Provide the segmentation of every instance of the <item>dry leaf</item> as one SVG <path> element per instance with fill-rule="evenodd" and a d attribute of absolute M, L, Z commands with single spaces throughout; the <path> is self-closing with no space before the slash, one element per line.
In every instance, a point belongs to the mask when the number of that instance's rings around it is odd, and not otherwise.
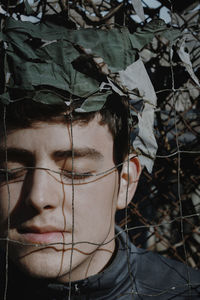
<path fill-rule="evenodd" d="M 134 9 L 136 13 L 140 18 L 143 22 L 145 19 L 144 11 L 143 8 L 141 0 L 132 0 L 132 4 Z"/>
<path fill-rule="evenodd" d="M 186 49 L 185 44 L 185 37 L 183 37 L 180 41 L 179 43 L 177 52 L 180 58 L 184 65 L 191 77 L 198 86 L 200 86 L 200 85 L 199 81 L 194 72 L 193 69 L 189 54 L 185 49 Z"/>

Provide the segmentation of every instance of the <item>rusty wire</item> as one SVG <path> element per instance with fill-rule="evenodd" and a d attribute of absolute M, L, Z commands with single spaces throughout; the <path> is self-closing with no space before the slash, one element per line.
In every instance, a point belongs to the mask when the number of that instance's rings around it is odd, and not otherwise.
<path fill-rule="evenodd" d="M 171 50 L 168 42 L 161 37 L 155 39 L 142 51 L 141 56 L 145 64 L 156 91 L 158 99 L 158 108 L 156 112 L 155 132 L 157 137 L 158 151 L 153 172 L 150 176 L 144 169 L 135 197 L 127 209 L 117 213 L 116 220 L 128 233 L 135 245 L 155 251 L 161 254 L 184 262 L 189 266 L 200 268 L 200 155 L 200 101 L 200 90 L 190 77 L 175 51 L 170 59 Z M 110 28 L 125 25 L 133 32 L 139 25 L 135 18 L 135 13 L 130 1 L 113 1 L 95 0 L 75 1 L 51 0 L 36 2 L 34 9 L 36 18 L 41 11 L 43 18 L 47 14 L 65 12 L 73 27 L 100 27 Z M 192 1 L 189 6 L 183 3 L 179 5 L 177 1 L 156 0 L 161 4 L 154 8 L 148 6 L 148 0 L 143 1 L 145 14 L 148 20 L 159 17 L 162 9 L 171 11 L 172 22 L 179 27 L 190 36 L 187 45 L 196 76 L 200 75 L 200 49 L 199 44 L 200 34 L 199 15 L 194 11 L 199 1 Z M 16 7 L 10 5 L 9 10 L 14 11 Z"/>

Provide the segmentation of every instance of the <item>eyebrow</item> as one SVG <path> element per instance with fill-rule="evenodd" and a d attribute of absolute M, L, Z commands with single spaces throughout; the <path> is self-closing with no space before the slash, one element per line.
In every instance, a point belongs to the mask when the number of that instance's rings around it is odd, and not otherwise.
<path fill-rule="evenodd" d="M 103 155 L 97 150 L 93 148 L 85 147 L 83 148 L 75 148 L 72 150 L 58 150 L 53 152 L 51 156 L 54 160 L 58 160 L 70 158 L 74 157 L 75 158 L 83 158 L 95 160 L 101 160 L 103 159 Z M 21 148 L 9 147 L 11 148 L 7 148 L 7 160 L 10 161 L 19 162 L 25 164 L 29 164 L 34 165 L 35 161 L 35 157 L 33 153 L 31 151 Z M 6 149 L 0 147 L 0 161 L 1 161 L 5 162 L 6 158 L 5 151 Z"/>
<path fill-rule="evenodd" d="M 103 157 L 102 153 L 95 149 L 93 148 L 85 147 L 83 148 L 75 148 L 72 150 L 59 150 L 54 152 L 53 154 L 53 158 L 58 159 L 65 159 L 74 157 L 75 158 L 83 158 L 95 160 L 102 160 L 103 158 Z"/>
<path fill-rule="evenodd" d="M 0 148 L 0 161 L 5 162 L 6 160 L 6 156 L 5 151 L 7 151 L 7 159 L 8 161 L 19 162 L 25 164 L 29 164 L 34 165 L 35 161 L 35 159 L 34 155 L 31 151 L 21 148 L 10 147 L 6 149 L 4 148 Z"/>

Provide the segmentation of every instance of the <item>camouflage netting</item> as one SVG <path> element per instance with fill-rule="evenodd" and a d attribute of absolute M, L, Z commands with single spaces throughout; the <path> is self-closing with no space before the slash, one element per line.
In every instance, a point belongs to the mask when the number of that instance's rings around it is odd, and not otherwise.
<path fill-rule="evenodd" d="M 169 23 L 169 30 L 172 26 L 182 31 L 179 40 L 172 45 L 169 36 L 157 35 L 152 40 L 140 47 L 140 56 L 145 65 L 156 92 L 158 105 L 156 112 L 155 130 L 158 146 L 157 156 L 152 175 L 144 170 L 137 193 L 127 212 L 120 212 L 117 216 L 117 221 L 124 227 L 128 226 L 131 238 L 137 246 L 145 247 L 184 262 L 193 267 L 200 267 L 200 184 L 200 168 L 199 147 L 200 132 L 199 95 L 200 91 L 198 79 L 200 73 L 199 22 L 199 1 L 186 2 L 158 0 L 154 1 L 154 7 L 149 0 L 143 1 L 144 13 L 139 1 L 106 1 L 102 0 L 74 1 L 51 0 L 47 1 L 7 1 L 1 1 L 1 15 L 11 14 L 15 20 L 29 21 L 37 23 L 51 15 L 61 12 L 66 20 L 68 27 L 72 29 L 79 28 L 111 29 L 115 30 L 125 25 L 131 33 L 136 31 L 140 32 L 141 26 L 158 17 L 164 17 Z"/>

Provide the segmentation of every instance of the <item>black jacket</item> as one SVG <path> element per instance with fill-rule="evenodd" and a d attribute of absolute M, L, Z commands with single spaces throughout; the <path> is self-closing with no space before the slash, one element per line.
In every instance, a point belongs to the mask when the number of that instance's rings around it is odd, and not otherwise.
<path fill-rule="evenodd" d="M 114 300 L 118 299 L 123 300 L 167 300 L 171 299 L 176 300 L 195 300 L 200 299 L 200 271 L 189 268 L 185 265 L 150 252 L 137 248 L 127 239 L 126 234 L 117 228 L 118 240 L 118 249 L 115 257 L 110 266 L 100 273 L 83 280 L 71 283 L 71 300 Z M 69 284 L 62 284 L 35 280 L 25 277 L 17 271 L 12 270 L 9 274 L 8 291 L 7 299 L 33 300 L 69 300 Z M 3 296 L 3 283 L 0 290 Z"/>

